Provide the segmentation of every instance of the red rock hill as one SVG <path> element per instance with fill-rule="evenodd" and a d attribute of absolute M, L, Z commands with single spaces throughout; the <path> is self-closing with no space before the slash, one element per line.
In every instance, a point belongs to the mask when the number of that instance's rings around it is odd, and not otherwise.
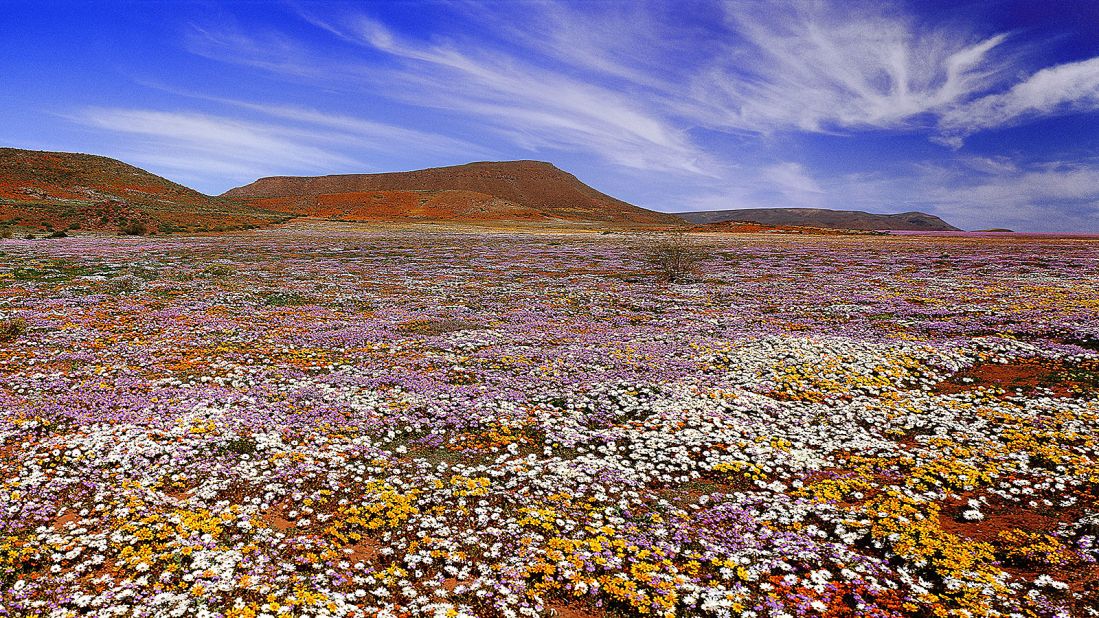
<path fill-rule="evenodd" d="M 627 224 L 673 224 L 679 221 L 676 217 L 644 209 L 606 195 L 585 184 L 572 175 L 548 163 L 536 161 L 510 161 L 506 162 L 483 162 L 405 172 L 298 177 L 268 177 L 226 192 L 222 197 L 242 199 L 258 207 L 293 214 L 329 217 L 348 220 L 421 219 L 475 221 L 502 221 L 513 220 L 536 221 L 601 222 Z"/>

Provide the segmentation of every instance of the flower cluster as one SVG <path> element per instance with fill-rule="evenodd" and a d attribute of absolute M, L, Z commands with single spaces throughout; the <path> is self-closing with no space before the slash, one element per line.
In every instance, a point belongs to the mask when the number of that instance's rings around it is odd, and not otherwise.
<path fill-rule="evenodd" d="M 762 618 L 868 616 L 1085 616 L 1099 606 L 1099 289 L 1099 246 L 1077 241 L 902 237 L 715 237 L 704 281 L 670 285 L 628 274 L 647 267 L 613 236 L 354 230 L 313 225 L 206 238 L 66 239 L 44 244 L 12 239 L 0 245 L 0 318 L 26 324 L 17 337 L 0 340 L 0 616 L 413 617 L 681 616 Z"/>

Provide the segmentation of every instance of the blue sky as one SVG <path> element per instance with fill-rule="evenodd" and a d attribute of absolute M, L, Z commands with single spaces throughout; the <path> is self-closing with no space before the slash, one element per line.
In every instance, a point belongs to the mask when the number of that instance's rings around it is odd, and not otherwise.
<path fill-rule="evenodd" d="M 103 153 L 212 194 L 266 175 L 392 171 L 485 160 L 546 159 L 606 192 L 644 207 L 666 211 L 798 206 L 893 212 L 923 209 L 964 228 L 1006 227 L 1036 231 L 1099 231 L 1099 2 L 1088 0 L 904 2 L 447 2 L 8 2 L 0 15 L 0 146 Z"/>

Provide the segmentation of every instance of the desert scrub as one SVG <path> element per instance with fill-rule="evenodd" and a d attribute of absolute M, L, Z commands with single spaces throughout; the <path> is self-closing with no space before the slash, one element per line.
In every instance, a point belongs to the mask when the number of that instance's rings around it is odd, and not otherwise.
<path fill-rule="evenodd" d="M 695 239 L 682 230 L 663 231 L 642 235 L 637 242 L 637 248 L 642 261 L 655 270 L 660 280 L 667 283 L 676 283 L 694 281 L 700 274 L 700 265 L 708 256 L 706 248 Z"/>
<path fill-rule="evenodd" d="M 144 266 L 136 266 L 130 268 L 127 273 L 147 282 L 159 279 L 160 275 L 156 269 Z"/>
<path fill-rule="evenodd" d="M 144 222 L 136 221 L 130 221 L 120 226 L 119 230 L 122 235 L 136 236 L 145 235 L 148 230 L 146 225 Z"/>
<path fill-rule="evenodd" d="M 300 293 L 292 291 L 275 291 L 264 296 L 263 303 L 268 306 L 282 307 L 289 306 L 302 306 L 310 303 L 309 299 Z"/>
<path fill-rule="evenodd" d="M 256 440 L 248 436 L 236 437 L 225 442 L 221 447 L 221 451 L 226 454 L 247 455 L 255 454 L 257 445 Z"/>
<path fill-rule="evenodd" d="M 19 317 L 0 320 L 0 341 L 11 341 L 23 335 L 27 332 L 27 323 L 25 319 Z"/>
<path fill-rule="evenodd" d="M 237 272 L 233 267 L 221 264 L 214 264 L 209 266 L 202 271 L 202 275 L 219 278 L 228 277 L 233 275 Z"/>

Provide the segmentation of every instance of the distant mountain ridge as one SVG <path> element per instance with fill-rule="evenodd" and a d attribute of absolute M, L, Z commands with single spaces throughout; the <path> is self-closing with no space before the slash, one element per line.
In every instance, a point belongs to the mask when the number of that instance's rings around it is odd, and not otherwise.
<path fill-rule="evenodd" d="M 303 216 L 352 221 L 550 222 L 661 226 L 690 223 L 752 222 L 764 225 L 861 230 L 952 231 L 958 229 L 935 216 L 918 212 L 879 214 L 856 211 L 798 208 L 745 209 L 667 214 L 638 207 L 598 191 L 550 163 L 529 160 L 476 163 L 403 172 L 317 176 L 276 176 L 263 178 L 212 197 L 125 163 L 99 155 L 0 148 L 0 228 L 19 226 L 29 229 L 76 229 L 114 231 L 134 226 L 150 231 L 215 231 L 246 228 Z"/>
<path fill-rule="evenodd" d="M 258 225 L 283 218 L 278 214 L 258 211 L 254 208 L 231 200 L 208 196 L 139 168 L 108 157 L 87 154 L 0 148 L 0 226 L 17 225 L 29 228 L 64 229 L 71 227 L 117 231 L 121 226 L 138 225 L 149 231 L 225 229 Z"/>
<path fill-rule="evenodd" d="M 292 214 L 362 220 L 399 218 L 459 220 L 506 220 L 628 223 L 633 224 L 675 224 L 678 217 L 641 208 L 605 194 L 585 184 L 574 176 L 546 162 L 522 160 L 497 162 L 481 162 L 403 172 L 292 177 L 288 176 L 267 177 L 226 192 L 223 197 L 244 200 L 259 207 Z M 403 203 L 415 208 L 402 211 L 393 207 Z"/>
<path fill-rule="evenodd" d="M 892 214 L 878 214 L 859 211 L 810 208 L 759 208 L 675 213 L 680 217 L 692 223 L 704 224 L 731 221 L 743 221 L 767 225 L 798 226 L 859 230 L 938 231 L 961 231 L 937 216 L 915 211 Z"/>

